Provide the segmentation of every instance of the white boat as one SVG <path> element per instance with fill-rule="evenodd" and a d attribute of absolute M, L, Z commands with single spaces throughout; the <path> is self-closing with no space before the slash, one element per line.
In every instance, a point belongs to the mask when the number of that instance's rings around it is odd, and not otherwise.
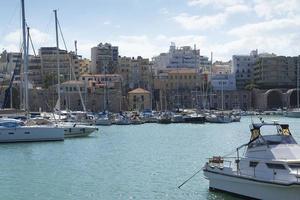
<path fill-rule="evenodd" d="M 74 123 L 70 122 L 63 122 L 55 123 L 51 121 L 41 118 L 34 118 L 36 119 L 31 119 L 26 122 L 28 124 L 33 127 L 33 126 L 46 127 L 57 127 L 63 129 L 64 134 L 64 138 L 79 137 L 84 137 L 88 136 L 99 129 L 93 126 L 88 126 Z"/>
<path fill-rule="evenodd" d="M 64 128 L 64 134 L 65 138 L 80 137 L 86 137 L 93 133 L 94 132 L 98 131 L 98 128 L 91 126 L 82 125 L 78 125 L 73 123 L 71 124 L 61 123 L 57 126 Z"/>
<path fill-rule="evenodd" d="M 112 121 L 110 119 L 108 115 L 109 114 L 105 112 L 103 113 L 99 113 L 97 118 L 95 120 L 95 125 L 99 125 L 106 126 L 112 125 Z"/>
<path fill-rule="evenodd" d="M 29 126 L 25 125 L 22 121 L 14 119 L 5 118 L 1 118 L 3 119 L 0 119 L 0 141 L 1 143 L 8 142 L 24 142 L 45 141 L 55 141 L 64 140 L 64 128 L 63 128 L 56 126 Z"/>
<path fill-rule="evenodd" d="M 209 185 L 210 189 L 223 191 L 238 195 L 257 199 L 274 200 L 279 199 L 292 200 L 300 198 L 300 146 L 294 139 L 290 132 L 288 124 L 280 124 L 275 122 L 273 123 L 269 123 L 251 124 L 251 136 L 249 142 L 237 148 L 237 157 L 225 157 L 215 156 L 208 161 L 203 168 L 204 175 L 209 181 Z M 261 127 L 262 129 L 271 128 L 275 129 L 273 134 L 263 135 L 261 133 Z M 245 156 L 239 157 L 239 149 L 246 148 Z"/>
<path fill-rule="evenodd" d="M 286 117 L 296 118 L 300 118 L 300 108 L 295 108 L 297 109 L 294 109 L 286 111 L 287 112 L 283 115 Z"/>
<path fill-rule="evenodd" d="M 223 114 L 209 114 L 209 115 L 205 117 L 206 121 L 212 123 L 231 123 L 232 121 L 231 117 L 229 115 Z"/>
<path fill-rule="evenodd" d="M 125 115 L 119 115 L 121 114 L 117 115 L 114 121 L 114 124 L 119 125 L 130 125 L 131 123 L 131 122 L 130 118 Z"/>

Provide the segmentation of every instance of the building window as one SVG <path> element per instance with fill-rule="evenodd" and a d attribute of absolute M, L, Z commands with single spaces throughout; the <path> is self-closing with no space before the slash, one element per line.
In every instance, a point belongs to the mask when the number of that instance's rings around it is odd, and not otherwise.
<path fill-rule="evenodd" d="M 144 101 L 144 95 L 141 95 L 141 100 Z"/>

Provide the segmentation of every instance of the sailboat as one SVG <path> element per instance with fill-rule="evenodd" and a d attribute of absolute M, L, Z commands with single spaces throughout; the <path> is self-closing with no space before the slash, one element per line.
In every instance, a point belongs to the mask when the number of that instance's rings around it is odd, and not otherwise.
<path fill-rule="evenodd" d="M 300 76 L 299 69 L 299 59 L 298 57 L 297 64 L 297 75 L 296 80 L 297 78 L 297 90 L 296 88 L 297 96 L 297 108 L 289 110 L 285 113 L 285 116 L 288 117 L 296 118 L 300 118 L 300 113 L 299 98 L 299 74 Z"/>
<path fill-rule="evenodd" d="M 55 108 L 58 112 L 59 116 L 59 121 L 57 124 L 58 127 L 64 128 L 64 136 L 67 137 L 82 137 L 87 136 L 96 131 L 98 131 L 98 128 L 92 126 L 80 125 L 79 125 L 75 123 L 66 123 L 61 121 L 61 112 L 60 107 L 61 109 L 60 102 L 60 78 L 59 80 L 60 74 L 60 70 L 59 53 L 59 49 L 58 30 L 58 25 L 57 10 L 54 10 L 55 18 L 56 38 L 56 46 L 57 50 L 56 54 L 57 58 L 57 66 L 58 82 L 57 86 L 58 98 Z M 85 111 L 85 107 L 83 103 L 83 107 Z"/>
<path fill-rule="evenodd" d="M 22 121 L 13 119 L 5 118 L 0 119 L 0 143 L 7 142 L 24 142 L 43 141 L 47 141 L 64 140 L 64 128 L 59 127 L 55 126 L 35 126 L 37 125 L 31 126 L 25 125 Z M 24 60 L 23 58 L 24 68 L 24 92 L 25 102 L 24 100 L 25 111 L 28 117 L 29 106 L 28 95 L 28 54 L 29 28 L 30 27 L 26 27 L 25 15 L 25 5 L 24 0 L 21 0 L 22 10 L 22 21 L 23 43 L 23 54 Z M 26 35 L 26 28 L 27 28 L 27 38 Z"/>

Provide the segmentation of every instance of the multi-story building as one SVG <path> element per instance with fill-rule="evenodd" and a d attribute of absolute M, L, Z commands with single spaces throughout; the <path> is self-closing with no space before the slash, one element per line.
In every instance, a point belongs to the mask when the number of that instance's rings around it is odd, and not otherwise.
<path fill-rule="evenodd" d="M 42 74 L 41 63 L 41 58 L 38 56 L 29 56 L 28 65 L 28 79 L 32 84 L 34 86 L 38 86 L 36 87 L 43 86 Z"/>
<path fill-rule="evenodd" d="M 143 88 L 148 90 L 152 90 L 153 80 L 152 65 L 149 60 L 138 56 L 137 58 L 125 57 L 119 57 L 119 59 L 118 64 L 119 62 L 117 73 L 121 75 L 123 79 L 123 91 L 125 94 L 130 90 L 134 89 L 135 88 Z"/>
<path fill-rule="evenodd" d="M 296 87 L 297 73 L 297 66 L 300 61 L 300 57 L 271 56 L 273 57 L 267 56 L 265 57 L 261 55 L 258 59 L 254 68 L 254 79 L 255 83 L 258 87 L 262 89 L 283 88 L 292 88 Z"/>
<path fill-rule="evenodd" d="M 231 61 L 225 62 L 221 61 L 217 61 L 213 63 L 212 68 L 212 74 L 231 74 L 233 70 L 232 69 L 232 63 Z"/>
<path fill-rule="evenodd" d="M 14 70 L 16 70 L 15 73 L 16 77 L 15 80 L 20 80 L 21 69 L 22 61 L 22 53 L 13 52 L 9 52 L 3 51 L 0 56 L 0 72 L 3 74 L 9 75 L 10 76 Z"/>
<path fill-rule="evenodd" d="M 167 70 L 161 70 L 154 80 L 154 91 L 153 100 L 157 108 L 163 110 L 169 110 L 177 108 L 192 108 L 203 107 L 207 81 L 207 77 L 196 69 L 171 69 Z"/>
<path fill-rule="evenodd" d="M 258 51 L 256 50 L 252 51 L 251 51 L 250 55 L 233 55 L 232 59 L 233 71 L 234 75 L 235 73 L 236 81 L 236 85 L 237 89 L 245 89 L 245 87 L 253 82 L 253 74 L 254 66 L 258 58 Z"/>
<path fill-rule="evenodd" d="M 107 43 L 103 44 L 101 43 L 97 46 L 92 48 L 91 51 L 91 73 L 95 74 L 106 73 L 115 73 L 117 69 L 119 53 L 118 52 L 118 47 L 116 46 L 112 46 L 111 44 Z"/>
<path fill-rule="evenodd" d="M 55 47 L 43 47 L 39 49 L 39 56 L 41 60 L 41 65 L 42 77 L 43 81 L 45 81 L 49 79 L 53 80 L 57 80 L 57 71 L 58 67 L 57 62 L 57 48 Z M 77 80 L 79 76 L 79 66 L 78 57 L 72 52 L 68 52 L 64 50 L 59 50 L 59 55 L 60 78 L 63 81 L 70 80 L 74 80 L 74 74 L 76 78 Z"/>
<path fill-rule="evenodd" d="M 163 53 L 153 58 L 154 66 L 154 70 L 159 70 L 169 68 L 193 68 L 197 69 L 199 68 L 203 68 L 205 69 L 210 67 L 211 66 L 211 62 L 209 61 L 208 57 L 200 55 L 200 50 L 196 49 L 196 45 L 193 50 L 193 48 L 189 46 L 185 46 L 178 48 L 177 49 L 174 43 L 171 44 L 171 45 L 168 53 Z"/>
<path fill-rule="evenodd" d="M 233 74 L 213 74 L 211 77 L 211 84 L 212 88 L 214 91 L 219 90 L 225 90 L 223 91 L 230 90 L 236 90 L 236 84 L 235 75 Z"/>
<path fill-rule="evenodd" d="M 91 61 L 88 59 L 84 58 L 82 59 L 83 58 L 79 59 L 79 67 L 80 75 L 86 74 L 90 73 L 91 69 L 90 71 L 91 65 Z"/>

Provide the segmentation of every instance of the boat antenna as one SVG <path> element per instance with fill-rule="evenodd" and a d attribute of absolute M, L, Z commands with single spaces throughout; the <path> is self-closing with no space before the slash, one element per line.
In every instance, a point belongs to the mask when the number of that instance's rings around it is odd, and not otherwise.
<path fill-rule="evenodd" d="M 201 171 L 202 171 L 202 168 L 200 169 L 190 177 L 186 180 L 180 185 L 178 187 L 179 189 L 184 185 L 196 175 Z"/>

